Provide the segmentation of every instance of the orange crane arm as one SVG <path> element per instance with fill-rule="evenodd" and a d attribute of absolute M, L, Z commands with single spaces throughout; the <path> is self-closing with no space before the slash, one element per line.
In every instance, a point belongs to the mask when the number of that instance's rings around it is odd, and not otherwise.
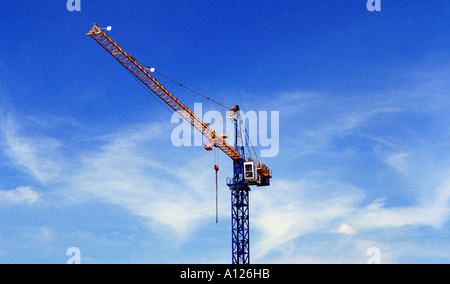
<path fill-rule="evenodd" d="M 128 54 L 116 43 L 95 23 L 94 26 L 88 34 L 86 35 L 91 37 L 107 51 L 140 81 L 152 91 L 157 96 L 196 129 L 200 132 L 208 139 L 215 144 L 215 146 L 221 150 L 233 160 L 243 160 L 242 156 L 220 136 L 215 133 L 210 127 L 199 118 L 156 80 L 155 78 L 150 75 L 148 71 L 137 62 L 136 59 Z"/>

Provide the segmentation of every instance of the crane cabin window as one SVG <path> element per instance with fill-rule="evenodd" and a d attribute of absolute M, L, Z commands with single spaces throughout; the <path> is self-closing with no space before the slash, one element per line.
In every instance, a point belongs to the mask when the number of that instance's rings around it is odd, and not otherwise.
<path fill-rule="evenodd" d="M 253 177 L 253 165 L 251 164 L 247 164 L 245 167 L 245 171 L 248 177 Z"/>
<path fill-rule="evenodd" d="M 256 165 L 252 162 L 246 162 L 245 164 L 244 162 L 245 179 L 247 182 L 252 183 L 256 183 L 257 181 L 257 170 Z"/>

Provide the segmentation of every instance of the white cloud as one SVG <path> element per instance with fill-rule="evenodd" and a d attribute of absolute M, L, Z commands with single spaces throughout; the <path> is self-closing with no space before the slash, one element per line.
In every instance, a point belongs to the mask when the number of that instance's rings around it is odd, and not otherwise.
<path fill-rule="evenodd" d="M 378 200 L 366 207 L 361 209 L 351 217 L 353 225 L 360 230 L 365 229 L 370 229 L 390 227 L 400 227 L 410 225 L 420 225 L 431 226 L 438 228 L 442 226 L 448 218 L 450 211 L 450 173 L 434 191 L 429 193 L 434 197 L 426 201 L 419 200 L 417 205 L 413 206 L 400 206 L 388 208 Z"/>
<path fill-rule="evenodd" d="M 311 179 L 293 182 L 283 181 L 275 181 L 270 192 L 252 193 L 252 220 L 251 224 L 258 232 L 258 237 L 253 239 L 253 259 L 257 261 L 262 260 L 273 251 L 280 251 L 286 257 L 279 259 L 285 262 L 289 259 L 299 261 L 304 260 L 325 263 L 330 256 L 316 257 L 305 255 L 299 258 L 289 251 L 298 251 L 298 247 L 287 251 L 283 250 L 287 244 L 294 242 L 300 237 L 313 233 L 327 232 L 351 236 L 369 231 L 384 229 L 391 230 L 408 226 L 431 226 L 439 229 L 446 221 L 450 213 L 450 173 L 447 174 L 436 189 L 429 192 L 434 197 L 426 201 L 418 200 L 418 204 L 409 206 L 399 206 L 389 207 L 385 205 L 387 198 L 377 199 L 363 208 L 359 205 L 366 195 L 366 191 L 355 187 L 324 179 L 313 182 Z M 385 251 L 384 256 L 386 261 L 393 262 L 395 257 Z M 342 220 L 338 226 L 333 225 Z"/>
<path fill-rule="evenodd" d="M 296 92 L 289 94 L 285 94 L 281 99 L 277 98 L 276 102 L 271 102 L 265 107 L 268 109 L 274 109 L 279 111 L 281 120 L 280 133 L 282 140 L 286 142 L 281 150 L 283 153 L 289 153 L 286 158 L 293 159 L 312 154 L 324 154 L 331 155 L 335 154 L 333 151 L 336 144 L 346 138 L 365 134 L 363 130 L 374 126 L 376 121 L 381 120 L 386 117 L 397 114 L 402 112 L 403 108 L 394 104 L 392 98 L 388 95 L 375 95 L 366 97 L 346 96 L 338 96 L 331 94 L 310 94 L 306 95 L 301 92 Z M 296 121 L 301 126 L 292 132 L 292 121 Z"/>
<path fill-rule="evenodd" d="M 33 204 L 37 203 L 40 197 L 40 194 L 32 189 L 31 187 L 19 187 L 13 190 L 4 191 L 0 191 L 0 204 L 4 203 L 9 204 Z"/>
<path fill-rule="evenodd" d="M 404 175 L 408 174 L 410 170 L 408 160 L 409 154 L 407 153 L 400 153 L 398 154 L 394 154 L 388 157 L 385 161 L 388 164 Z"/>
<path fill-rule="evenodd" d="M 353 235 L 357 233 L 357 232 L 354 228 L 349 225 L 345 223 L 341 223 L 339 227 L 331 231 L 333 233 L 344 234 L 349 235 Z"/>
<path fill-rule="evenodd" d="M 0 128 L 3 134 L 6 146 L 4 149 L 6 153 L 14 162 L 18 166 L 22 168 L 37 179 L 40 183 L 45 184 L 57 178 L 61 175 L 61 169 L 65 167 L 63 160 L 60 155 L 61 142 L 56 139 L 47 137 L 39 136 L 24 135 L 20 133 L 21 127 L 10 117 L 1 121 Z"/>
<path fill-rule="evenodd" d="M 372 256 L 368 254 L 370 248 L 376 248 L 380 250 L 381 254 L 381 264 L 396 263 L 395 259 L 397 255 L 395 250 L 390 246 L 379 242 L 361 239 L 363 240 L 356 239 L 352 237 L 337 238 L 315 239 L 314 243 L 308 242 L 302 245 L 300 241 L 296 243 L 292 242 L 286 244 L 279 250 L 283 253 L 266 258 L 268 263 L 285 264 L 365 264 Z"/>
<path fill-rule="evenodd" d="M 329 232 L 331 227 L 335 221 L 340 219 L 349 215 L 355 210 L 364 193 L 360 189 L 333 181 L 318 181 L 314 182 L 307 180 L 291 182 L 281 180 L 273 183 L 272 188 L 276 189 L 268 192 L 252 193 L 252 220 L 251 225 L 258 230 L 258 237 L 254 243 L 253 248 L 254 253 L 253 258 L 257 260 L 261 259 L 274 250 L 279 250 L 287 243 L 294 240 L 299 237 L 314 232 Z"/>
<path fill-rule="evenodd" d="M 110 136 L 108 141 L 103 144 L 92 153 L 81 153 L 78 167 L 68 179 L 65 194 L 74 197 L 95 198 L 101 201 L 118 205 L 138 216 L 143 217 L 152 229 L 176 238 L 186 238 L 193 229 L 204 219 L 214 214 L 214 210 L 209 210 L 208 204 L 213 204 L 211 191 L 205 186 L 206 172 L 200 160 L 191 161 L 185 164 L 179 163 L 184 159 L 177 157 L 170 158 L 170 152 L 165 153 L 165 163 L 155 157 L 159 155 L 158 151 L 154 150 L 157 139 L 162 139 L 158 134 L 164 133 L 160 124 L 143 124 Z M 196 179 L 191 179 L 194 174 Z"/>
<path fill-rule="evenodd" d="M 154 157 L 160 155 L 156 141 L 162 139 L 165 127 L 157 123 L 133 125 L 110 135 L 92 139 L 98 145 L 92 149 L 75 148 L 69 157 L 63 155 L 64 141 L 53 138 L 25 134 L 13 119 L 9 118 L 1 123 L 1 129 L 4 135 L 5 151 L 17 167 L 30 174 L 45 185 L 58 184 L 56 195 L 69 200 L 82 202 L 88 199 L 94 199 L 121 206 L 136 215 L 144 218 L 155 231 L 170 231 L 172 236 L 179 238 L 186 238 L 200 221 L 212 216 L 215 212 L 209 209 L 209 204 L 214 204 L 214 196 L 206 185 L 205 179 L 213 177 L 207 175 L 201 160 L 189 161 L 184 164 L 179 164 L 180 156 L 169 158 L 169 151 L 164 157 L 165 163 Z M 3 195 L 10 200 L 18 203 L 21 198 L 29 202 L 35 201 L 29 190 L 20 189 Z M 192 171 L 196 171 L 194 180 Z M 171 146 L 167 144 L 168 152 Z"/>
<path fill-rule="evenodd" d="M 304 127 L 297 131 L 286 129 L 284 152 L 289 154 L 287 161 L 279 159 L 274 167 L 285 163 L 291 172 L 275 176 L 271 189 L 251 192 L 251 228 L 258 233 L 252 235 L 252 260 L 265 260 L 273 252 L 281 253 L 280 262 L 297 261 L 327 263 L 331 259 L 345 263 L 350 254 L 341 254 L 345 249 L 360 256 L 351 260 L 364 262 L 366 248 L 376 245 L 391 262 L 396 256 L 388 252 L 390 246 L 372 240 L 355 240 L 366 233 L 381 230 L 394 230 L 408 226 L 432 226 L 440 229 L 449 217 L 450 174 L 444 173 L 439 177 L 435 173 L 448 167 L 448 148 L 443 148 L 440 140 L 427 141 L 410 126 L 393 117 L 400 113 L 407 116 L 413 102 L 402 103 L 408 96 L 392 99 L 392 93 L 366 98 L 335 98 L 325 95 L 292 96 L 285 111 L 281 110 L 281 119 L 299 118 L 298 123 Z M 93 138 L 98 144 L 94 147 L 74 149 L 76 160 L 61 157 L 62 141 L 41 136 L 25 135 L 12 120 L 2 124 L 8 147 L 7 152 L 14 161 L 42 182 L 59 181 L 64 189 L 59 193 L 74 199 L 94 198 L 103 202 L 117 205 L 142 218 L 155 232 L 186 239 L 207 218 L 213 217 L 214 211 L 209 209 L 214 202 L 207 173 L 209 168 L 200 158 L 190 161 L 157 150 L 154 138 L 160 140 L 164 131 L 159 124 L 134 125 L 105 137 Z M 392 191 L 396 190 L 396 184 L 402 178 L 415 188 L 405 192 L 397 191 L 391 197 L 389 190 L 368 192 L 364 187 L 373 188 L 371 184 L 358 183 L 358 187 L 352 184 L 352 179 L 358 180 L 359 170 L 367 165 L 367 156 L 373 171 L 373 181 L 381 182 L 387 169 L 393 169 L 403 175 L 382 183 L 392 182 Z M 313 177 L 303 174 L 296 165 L 305 161 L 293 160 L 299 153 L 320 153 L 325 159 L 316 164 L 313 157 L 306 161 L 317 171 L 330 173 Z M 309 253 L 300 257 L 302 247 L 299 241 L 303 237 L 322 233 L 327 239 L 323 251 L 316 243 Z M 339 160 L 340 169 L 328 164 L 325 160 L 338 155 L 335 145 L 352 149 L 358 159 Z M 402 194 L 408 195 L 409 205 L 403 205 L 396 198 Z M 371 143 L 362 142 L 361 137 L 369 138 Z M 343 245 L 335 239 L 349 241 Z M 330 243 L 336 244 L 335 248 L 326 247 Z M 299 114 L 298 106 L 305 111 Z M 345 138 L 353 138 L 350 144 Z M 229 219 L 229 212 L 224 213 Z"/>

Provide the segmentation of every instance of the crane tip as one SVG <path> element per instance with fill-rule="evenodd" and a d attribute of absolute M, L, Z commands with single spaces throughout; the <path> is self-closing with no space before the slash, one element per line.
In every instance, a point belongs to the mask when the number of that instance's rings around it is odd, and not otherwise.
<path fill-rule="evenodd" d="M 94 35 L 96 34 L 100 34 L 101 32 L 101 30 L 95 22 L 94 25 L 92 29 L 91 29 L 89 33 L 85 34 L 88 36 Z"/>

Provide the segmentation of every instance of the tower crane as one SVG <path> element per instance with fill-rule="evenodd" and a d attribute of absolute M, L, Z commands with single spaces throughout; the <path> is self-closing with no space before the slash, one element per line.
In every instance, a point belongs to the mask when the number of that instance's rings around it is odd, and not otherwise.
<path fill-rule="evenodd" d="M 91 37 L 121 64 L 145 86 L 175 112 L 176 112 L 194 128 L 200 132 L 209 142 L 211 146 L 219 149 L 229 157 L 233 162 L 233 176 L 226 179 L 231 193 L 232 211 L 232 264 L 250 264 L 249 201 L 250 186 L 256 186 L 261 187 L 270 186 L 270 182 L 272 177 L 272 169 L 256 159 L 251 157 L 251 153 L 245 153 L 246 144 L 242 142 L 244 133 L 246 133 L 245 126 L 240 115 L 239 105 L 229 109 L 231 112 L 234 125 L 235 136 L 234 146 L 230 145 L 226 140 L 226 136 L 217 134 L 211 127 L 197 116 L 185 105 L 154 78 L 150 73 L 155 72 L 155 68 L 149 68 L 124 51 L 121 47 L 106 34 L 105 31 L 96 24 L 93 27 L 86 35 Z M 216 174 L 219 168 L 215 166 Z M 107 31 L 112 30 L 108 26 Z M 250 152 L 248 145 L 247 150 Z"/>

